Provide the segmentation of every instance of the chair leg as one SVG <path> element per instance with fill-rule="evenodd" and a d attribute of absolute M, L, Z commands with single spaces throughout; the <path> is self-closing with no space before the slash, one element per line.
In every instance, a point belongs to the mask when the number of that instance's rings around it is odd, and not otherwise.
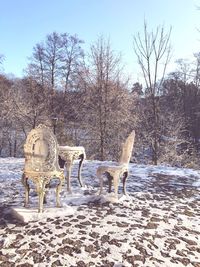
<path fill-rule="evenodd" d="M 128 175 L 128 171 L 127 171 L 123 173 L 123 179 L 122 177 L 123 187 L 123 194 L 126 195 L 127 194 L 126 189 L 126 182 Z"/>
<path fill-rule="evenodd" d="M 28 183 L 28 179 L 23 172 L 22 179 L 22 184 L 24 185 L 25 189 L 25 201 L 24 205 L 26 208 L 29 202 L 29 194 L 30 188 Z"/>
<path fill-rule="evenodd" d="M 119 174 L 117 173 L 116 172 L 113 176 L 113 183 L 114 187 L 115 197 L 118 198 L 118 193 L 119 179 Z"/>
<path fill-rule="evenodd" d="M 84 157 L 83 153 L 81 156 L 80 154 L 80 159 L 78 173 L 78 180 L 81 187 L 83 187 L 83 184 L 81 174 L 82 166 L 84 158 Z"/>
<path fill-rule="evenodd" d="M 38 211 L 39 213 L 43 212 L 43 208 L 44 196 L 44 192 L 42 192 L 42 189 L 39 193 L 39 207 Z"/>
<path fill-rule="evenodd" d="M 42 213 L 43 211 L 43 196 L 41 191 L 39 194 L 39 202 L 38 213 Z"/>
<path fill-rule="evenodd" d="M 43 203 L 46 204 L 47 204 L 46 192 L 45 194 L 44 192 L 44 198 Z"/>
<path fill-rule="evenodd" d="M 69 193 L 73 192 L 71 190 L 71 182 L 70 184 L 71 174 L 72 162 L 71 161 L 67 161 L 66 163 L 67 177 L 66 175 L 67 181 L 67 189 L 68 193 Z"/>
<path fill-rule="evenodd" d="M 102 173 L 99 168 L 98 170 L 97 168 L 97 173 L 96 174 L 99 181 L 100 188 L 99 195 L 101 195 L 103 190 L 103 180 Z"/>
<path fill-rule="evenodd" d="M 108 193 L 111 193 L 112 182 L 113 178 L 109 172 L 106 172 L 106 174 L 108 181 L 109 188 L 108 189 Z"/>
<path fill-rule="evenodd" d="M 56 205 L 57 207 L 61 207 L 60 200 L 60 192 L 61 192 L 64 179 L 64 174 L 62 179 L 61 177 L 60 180 L 60 181 L 56 189 Z"/>
<path fill-rule="evenodd" d="M 37 193 L 38 191 L 39 200 L 39 204 L 38 211 L 39 213 L 43 212 L 44 197 L 45 193 L 45 182 L 43 181 L 39 181 L 38 183 L 37 181 L 36 187 Z"/>

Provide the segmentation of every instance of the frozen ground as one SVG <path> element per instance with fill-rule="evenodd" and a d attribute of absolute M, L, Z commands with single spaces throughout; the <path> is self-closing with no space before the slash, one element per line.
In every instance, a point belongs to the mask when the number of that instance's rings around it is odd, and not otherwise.
<path fill-rule="evenodd" d="M 97 196 L 98 182 L 95 177 L 95 169 L 102 163 L 95 161 L 85 161 L 83 168 L 83 180 L 87 186 L 83 189 L 79 188 L 76 177 L 77 169 L 77 162 L 74 166 L 72 177 L 72 185 L 73 191 L 72 195 L 68 195 L 63 187 L 62 198 L 62 209 L 54 209 L 55 195 L 53 190 L 49 191 L 44 213 L 39 219 L 32 209 L 37 208 L 37 196 L 31 191 L 31 204 L 29 210 L 23 210 L 24 190 L 20 181 L 24 160 L 20 159 L 7 158 L 0 161 L 0 266 L 6 267 L 13 266 L 19 266 L 23 267 L 34 266 L 42 267 L 49 266 L 81 266 L 123 267 L 136 266 L 148 267 L 155 266 L 189 266 L 200 267 L 200 172 L 195 170 L 174 168 L 159 166 L 159 167 L 130 164 L 130 175 L 127 182 L 128 197 L 120 196 L 119 202 L 109 202 L 114 198 L 106 193 L 101 197 Z M 17 210 L 21 209 L 25 212 L 35 214 L 35 221 L 29 220 L 28 224 L 15 219 L 11 212 L 13 208 Z"/>

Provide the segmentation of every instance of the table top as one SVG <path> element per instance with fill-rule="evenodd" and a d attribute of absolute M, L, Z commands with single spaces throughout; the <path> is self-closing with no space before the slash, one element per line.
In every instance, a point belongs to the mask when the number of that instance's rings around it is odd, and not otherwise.
<path fill-rule="evenodd" d="M 75 151 L 73 152 L 80 152 L 78 151 L 83 152 L 85 152 L 85 148 L 82 146 L 59 146 L 59 152 L 69 152 L 67 151 L 71 152 Z"/>
<path fill-rule="evenodd" d="M 85 157 L 86 159 L 86 155 L 84 147 L 80 146 L 59 146 L 59 150 L 58 153 L 62 159 L 68 161 L 72 161 L 76 159 L 80 159 L 79 158 L 82 154 L 84 159 Z"/>

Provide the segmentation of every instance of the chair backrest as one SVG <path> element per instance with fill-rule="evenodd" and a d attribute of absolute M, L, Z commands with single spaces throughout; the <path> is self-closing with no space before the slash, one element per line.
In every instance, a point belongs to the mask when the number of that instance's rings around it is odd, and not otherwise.
<path fill-rule="evenodd" d="M 126 140 L 124 144 L 122 146 L 122 150 L 119 162 L 120 166 L 122 164 L 128 164 L 130 160 L 132 153 L 135 137 L 135 131 L 133 130 L 129 135 Z"/>
<path fill-rule="evenodd" d="M 25 162 L 25 171 L 40 172 L 48 172 L 53 171 L 59 168 L 58 165 L 58 146 L 56 138 L 50 128 L 44 125 L 40 124 L 36 129 L 31 130 L 27 137 L 26 142 L 24 146 Z"/>

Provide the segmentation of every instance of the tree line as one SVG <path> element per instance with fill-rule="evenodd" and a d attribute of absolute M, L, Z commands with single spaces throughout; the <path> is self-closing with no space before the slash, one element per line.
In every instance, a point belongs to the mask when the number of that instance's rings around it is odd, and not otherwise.
<path fill-rule="evenodd" d="M 66 33 L 61 34 L 54 32 L 46 36 L 44 41 L 36 44 L 30 57 L 23 78 L 10 78 L 2 73 L 0 77 L 0 103 L 1 107 L 0 130 L 0 157 L 11 156 L 15 157 L 23 156 L 23 146 L 28 132 L 39 124 L 43 123 L 50 126 L 56 135 L 60 145 L 81 145 L 85 147 L 88 159 L 117 160 L 121 149 L 121 143 L 132 129 L 136 129 L 136 142 L 132 161 L 139 163 L 165 163 L 173 165 L 193 167 L 198 166 L 200 143 L 200 72 L 200 54 L 195 54 L 193 63 L 182 59 L 177 61 L 177 69 L 172 73 L 166 75 L 166 69 L 169 62 L 171 50 L 170 41 L 171 28 L 168 32 L 163 27 L 159 27 L 154 31 L 149 31 L 145 21 L 144 26 L 144 32 L 136 34 L 133 39 L 134 49 L 144 80 L 143 84 L 136 82 L 132 85 L 124 73 L 121 56 L 113 51 L 109 40 L 101 36 L 91 46 L 89 52 L 85 53 L 83 46 L 84 42 L 76 35 L 72 36 Z M 4 63 L 1 55 L 0 64 Z"/>

